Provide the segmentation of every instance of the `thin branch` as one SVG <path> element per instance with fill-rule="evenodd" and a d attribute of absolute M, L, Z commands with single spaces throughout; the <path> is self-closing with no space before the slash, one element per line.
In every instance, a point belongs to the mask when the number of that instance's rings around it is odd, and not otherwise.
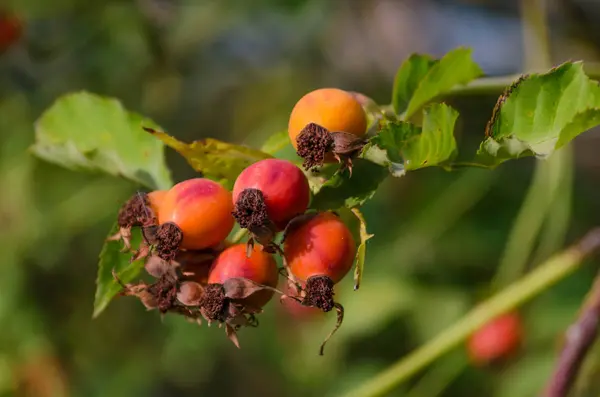
<path fill-rule="evenodd" d="M 566 334 L 566 340 L 565 345 L 558 360 L 553 376 L 549 380 L 546 390 L 545 397 L 566 397 L 575 381 L 586 356 L 588 352 L 594 343 L 598 335 L 600 320 L 600 272 L 596 278 L 588 296 L 582 307 L 581 313 L 576 323 L 570 326 Z"/>
<path fill-rule="evenodd" d="M 511 75 L 494 77 L 484 77 L 473 81 L 468 84 L 454 87 L 445 97 L 475 96 L 478 95 L 499 95 L 509 86 L 521 76 L 520 74 Z M 600 80 L 600 64 L 596 63 L 584 63 L 584 70 L 591 79 Z M 542 73 L 547 72 L 547 70 L 543 70 L 532 70 L 532 73 Z"/>
<path fill-rule="evenodd" d="M 573 245 L 562 252 L 552 257 L 522 278 L 474 308 L 454 324 L 446 329 L 428 343 L 403 358 L 382 372 L 348 393 L 345 397 L 372 397 L 385 395 L 396 387 L 463 342 L 470 335 L 482 326 L 494 318 L 523 304 L 575 271 L 586 257 L 600 248 L 600 227 L 589 232 L 578 243 Z"/>

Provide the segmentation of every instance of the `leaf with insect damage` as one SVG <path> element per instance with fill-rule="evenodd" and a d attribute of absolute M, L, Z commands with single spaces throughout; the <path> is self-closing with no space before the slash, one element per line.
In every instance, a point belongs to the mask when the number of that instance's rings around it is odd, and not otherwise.
<path fill-rule="evenodd" d="M 600 85 L 586 75 L 581 62 L 562 64 L 546 73 L 523 76 L 510 86 L 499 98 L 486 128 L 486 138 L 482 143 L 478 152 L 477 161 L 483 165 L 495 166 L 507 160 L 527 156 L 546 157 L 582 133 L 600 124 Z"/>

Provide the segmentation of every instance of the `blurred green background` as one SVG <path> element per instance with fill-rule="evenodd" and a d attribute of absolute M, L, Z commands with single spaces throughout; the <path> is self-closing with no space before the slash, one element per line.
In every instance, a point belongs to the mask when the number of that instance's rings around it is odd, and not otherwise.
<path fill-rule="evenodd" d="M 388 0 L 359 1 L 287 0 L 195 0 L 3 0 L 0 7 L 24 19 L 24 36 L 0 55 L 0 325 L 0 396 L 144 396 L 336 396 L 354 387 L 441 331 L 489 293 L 515 219 L 531 181 L 536 159 L 509 162 L 495 171 L 468 170 L 449 173 L 439 169 L 426 169 L 386 182 L 364 209 L 371 234 L 362 288 L 354 293 L 350 276 L 339 288 L 340 301 L 346 306 L 345 324 L 330 342 L 325 357 L 318 356 L 318 346 L 335 321 L 333 314 L 309 317 L 290 314 L 276 300 L 269 304 L 258 329 L 244 329 L 240 334 L 242 349 L 238 351 L 217 328 L 198 327 L 180 319 L 148 312 L 134 299 L 116 299 L 99 319 L 91 320 L 98 253 L 120 205 L 137 188 L 130 183 L 101 176 L 75 173 L 41 162 L 28 154 L 35 120 L 60 94 L 83 89 L 121 99 L 127 108 L 147 115 L 183 141 L 209 137 L 257 146 L 269 135 L 285 128 L 291 107 L 305 92 L 326 85 L 364 92 L 380 102 L 389 104 L 394 73 L 404 58 L 416 51 L 439 56 L 459 45 L 474 47 L 474 58 L 490 76 L 523 72 L 523 53 L 518 3 L 514 1 Z M 550 374 L 562 332 L 573 319 L 595 271 L 592 263 L 522 308 L 526 330 L 524 349 L 507 364 L 480 369 L 467 364 L 464 349 L 458 349 L 420 376 L 395 391 L 392 396 L 535 396 Z M 538 183 L 538 195 L 547 205 L 533 205 L 526 217 L 544 220 L 531 257 L 528 242 L 513 236 L 531 268 L 596 224 L 600 171 L 597 134 L 590 132 L 577 139 L 561 166 L 552 170 L 559 187 L 544 195 L 545 182 Z M 593 1 L 549 1 L 553 64 L 570 58 L 596 62 L 600 54 L 600 4 Z M 454 98 L 451 103 L 461 111 L 459 138 L 461 150 L 475 150 L 499 92 L 475 97 Z M 185 162 L 170 150 L 167 155 L 176 181 L 195 175 Z"/>

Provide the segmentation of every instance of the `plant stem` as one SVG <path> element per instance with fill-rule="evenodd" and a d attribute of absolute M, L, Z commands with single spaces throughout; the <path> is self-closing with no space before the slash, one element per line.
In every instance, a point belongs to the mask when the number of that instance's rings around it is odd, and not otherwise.
<path fill-rule="evenodd" d="M 491 287 L 498 289 L 516 279 L 524 272 L 538 236 L 558 190 L 562 174 L 561 168 L 569 166 L 570 157 L 564 155 L 559 151 L 547 160 L 537 160 L 533 178 L 527 193 L 509 236 L 508 241 L 495 278 Z M 522 23 L 524 59 L 524 70 L 530 70 L 549 67 L 551 63 L 550 49 L 546 19 L 546 0 L 520 0 L 520 6 Z"/>
<path fill-rule="evenodd" d="M 521 76 L 520 74 L 515 74 L 514 75 L 487 77 L 483 77 L 475 80 L 465 85 L 456 86 L 444 97 L 480 96 L 485 95 L 499 95 L 509 86 Z M 600 80 L 600 64 L 594 63 L 585 63 L 584 68 L 585 72 L 591 79 Z M 541 69 L 530 70 L 531 73 L 536 73 L 547 72 L 547 68 Z"/>
<path fill-rule="evenodd" d="M 545 397 L 566 397 L 574 382 L 587 354 L 597 337 L 600 321 L 600 274 L 598 274 L 590 291 L 588 297 L 582 307 L 582 311 L 576 323 L 571 326 L 567 332 L 566 338 L 566 342 L 559 359 L 554 373 L 547 386 Z"/>
<path fill-rule="evenodd" d="M 549 68 L 552 64 L 549 37 L 549 31 L 546 20 L 547 14 L 547 0 L 522 0 L 519 2 L 522 25 L 523 48 L 524 62 L 524 70 L 531 71 Z"/>
<path fill-rule="evenodd" d="M 562 165 L 562 153 L 556 152 L 549 160 L 537 160 L 535 167 L 533 178 L 525 198 L 510 232 L 505 250 L 499 264 L 497 273 L 492 284 L 492 289 L 499 289 L 518 278 L 524 271 L 536 240 L 557 190 L 558 184 L 557 171 Z"/>
<path fill-rule="evenodd" d="M 545 225 L 543 225 L 538 248 L 531 263 L 535 264 L 540 263 L 548 257 L 564 244 L 565 237 L 570 223 L 573 191 L 573 175 L 574 169 L 572 149 L 570 145 L 558 151 L 553 155 L 559 155 L 563 157 L 562 161 L 556 169 L 558 183 L 554 197 L 549 209 Z"/>
<path fill-rule="evenodd" d="M 441 333 L 427 344 L 419 348 L 361 386 L 348 393 L 344 397 L 371 397 L 384 395 L 401 383 L 424 368 L 435 360 L 463 342 L 468 336 L 485 324 L 500 315 L 507 312 L 524 303 L 576 270 L 585 257 L 600 247 L 600 228 L 591 231 L 587 234 L 576 244 L 549 259 L 538 268 L 474 308 L 461 319 Z"/>
<path fill-rule="evenodd" d="M 463 354 L 455 354 L 437 362 L 432 369 L 419 380 L 418 383 L 409 390 L 404 397 L 435 397 L 442 394 L 447 387 L 468 367 L 469 363 L 467 357 Z"/>
<path fill-rule="evenodd" d="M 402 257 L 404 262 L 404 269 L 408 269 L 430 246 L 438 238 L 454 225 L 463 215 L 474 207 L 490 190 L 497 174 L 487 172 L 477 169 L 466 169 L 461 172 L 459 176 L 432 201 L 425 206 L 423 210 L 413 216 L 407 223 L 400 234 L 390 242 L 389 246 L 383 247 L 379 252 L 387 258 L 392 257 Z"/>
<path fill-rule="evenodd" d="M 232 244 L 236 244 L 240 242 L 248 233 L 248 230 L 246 229 L 239 229 L 234 235 L 231 239 L 230 241 Z"/>

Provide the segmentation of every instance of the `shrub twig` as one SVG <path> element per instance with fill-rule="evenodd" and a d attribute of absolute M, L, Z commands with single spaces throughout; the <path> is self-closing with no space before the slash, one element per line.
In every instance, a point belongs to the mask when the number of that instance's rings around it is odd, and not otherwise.
<path fill-rule="evenodd" d="M 596 277 L 576 322 L 570 326 L 566 333 L 566 337 L 565 344 L 559 357 L 553 374 L 547 385 L 545 393 L 545 397 L 563 397 L 567 396 L 578 375 L 580 369 L 588 352 L 594 343 L 598 335 L 600 320 L 600 272 Z"/>

